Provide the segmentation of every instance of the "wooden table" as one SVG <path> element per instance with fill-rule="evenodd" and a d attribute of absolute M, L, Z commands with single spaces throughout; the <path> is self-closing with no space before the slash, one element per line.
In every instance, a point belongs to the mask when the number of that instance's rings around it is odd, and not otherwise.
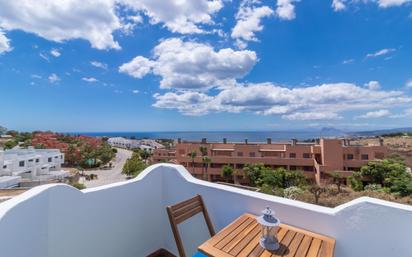
<path fill-rule="evenodd" d="M 259 244 L 259 240 L 261 236 L 261 231 L 260 226 L 256 221 L 256 216 L 249 214 L 244 214 L 199 247 L 200 251 L 208 256 L 219 257 L 247 256 L 262 257 L 275 257 L 279 256 L 298 257 L 332 257 L 334 252 L 335 240 L 331 238 L 297 228 L 287 225 L 281 224 L 278 231 L 278 239 L 281 245 L 278 251 L 270 252 L 262 248 Z"/>

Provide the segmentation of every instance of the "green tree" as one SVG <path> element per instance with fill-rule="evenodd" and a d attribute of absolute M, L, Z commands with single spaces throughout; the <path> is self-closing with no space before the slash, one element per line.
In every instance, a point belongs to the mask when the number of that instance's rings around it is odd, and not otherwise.
<path fill-rule="evenodd" d="M 388 178 L 392 176 L 397 176 L 406 172 L 406 167 L 404 163 L 391 159 L 386 159 L 381 161 L 371 161 L 366 165 L 362 166 L 360 172 L 362 177 L 371 183 L 377 184 L 381 184 L 382 186 L 386 186 L 388 182 Z"/>
<path fill-rule="evenodd" d="M 229 182 L 230 176 L 231 178 L 234 174 L 234 171 L 232 166 L 230 165 L 224 165 L 222 168 L 221 174 L 226 180 L 226 182 Z"/>
<path fill-rule="evenodd" d="M 269 168 L 266 167 L 262 164 L 246 164 L 243 169 L 244 172 L 246 176 L 249 180 L 250 184 L 255 187 L 257 186 L 261 186 L 261 180 L 263 172 Z"/>
<path fill-rule="evenodd" d="M 146 164 L 141 161 L 139 156 L 134 154 L 131 158 L 128 159 L 123 167 L 122 172 L 124 174 L 128 176 L 132 176 L 134 177 L 136 176 L 147 167 Z"/>
<path fill-rule="evenodd" d="M 305 177 L 302 172 L 296 171 L 289 171 L 283 168 L 279 168 L 275 170 L 274 171 L 269 169 L 263 171 L 261 181 L 262 184 L 266 184 L 271 186 L 274 188 L 283 188 L 283 189 L 294 186 L 301 187 L 302 187 L 306 185 L 306 181 Z"/>
<path fill-rule="evenodd" d="M 200 146 L 199 148 L 199 152 L 200 151 L 202 156 L 207 156 L 208 155 L 208 151 L 207 147 L 204 146 Z"/>
<path fill-rule="evenodd" d="M 109 144 L 105 143 L 102 143 L 97 150 L 97 158 L 103 163 L 101 164 L 106 164 L 112 160 L 115 156 L 115 154 L 112 150 L 111 146 Z"/>
<path fill-rule="evenodd" d="M 406 196 L 412 195 L 412 180 L 409 178 L 398 178 L 393 181 L 391 186 L 390 188 L 391 192 L 393 192 L 396 194 L 398 194 L 403 197 Z"/>
<path fill-rule="evenodd" d="M 6 141 L 4 144 L 4 148 L 7 149 L 11 149 L 16 146 L 19 145 L 17 144 L 19 143 L 14 140 L 8 140 L 10 141 Z"/>
<path fill-rule="evenodd" d="M 96 164 L 97 155 L 95 147 L 87 143 L 84 143 L 80 148 L 80 153 L 81 159 L 80 164 L 84 167 L 88 166 L 90 168 Z"/>
<path fill-rule="evenodd" d="M 144 159 L 144 161 L 146 164 L 149 158 L 150 158 L 151 154 L 150 152 L 144 149 L 145 150 L 141 150 L 140 153 L 140 157 L 143 161 Z"/>
<path fill-rule="evenodd" d="M 190 151 L 192 152 L 188 153 L 188 155 L 191 159 L 192 168 L 192 172 L 195 173 L 195 159 L 197 156 L 197 152 L 195 151 Z"/>
<path fill-rule="evenodd" d="M 209 164 L 210 164 L 211 160 L 208 156 L 204 156 L 202 157 L 203 167 L 203 178 L 204 180 L 208 180 L 208 172 L 207 172 Z"/>
<path fill-rule="evenodd" d="M 347 180 L 347 184 L 349 184 L 353 190 L 357 191 L 361 191 L 365 188 L 364 187 L 362 180 L 362 176 L 360 172 L 353 172 L 351 176 L 349 176 Z"/>

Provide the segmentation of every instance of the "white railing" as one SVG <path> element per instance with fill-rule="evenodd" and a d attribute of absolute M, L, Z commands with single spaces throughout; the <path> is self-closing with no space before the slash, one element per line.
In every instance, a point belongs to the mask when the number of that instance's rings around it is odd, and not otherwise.
<path fill-rule="evenodd" d="M 133 180 L 81 191 L 66 185 L 46 185 L 37 187 L 0 205 L 0 256 L 15 257 L 114 257 L 131 257 L 144 256 L 161 248 L 165 248 L 172 252 L 177 252 L 165 209 L 167 205 L 175 203 L 200 193 L 203 197 L 215 227 L 218 231 L 243 213 L 247 212 L 257 214 L 265 207 L 269 206 L 275 209 L 282 222 L 336 238 L 335 257 L 391 256 L 398 257 L 412 257 L 412 247 L 410 243 L 412 227 L 412 207 L 369 198 L 361 198 L 333 209 L 290 200 L 194 179 L 184 167 L 176 165 L 160 164 L 149 167 Z M 180 227 L 187 253 L 193 253 L 198 245 L 207 239 L 207 228 L 198 214 L 191 220 Z"/>

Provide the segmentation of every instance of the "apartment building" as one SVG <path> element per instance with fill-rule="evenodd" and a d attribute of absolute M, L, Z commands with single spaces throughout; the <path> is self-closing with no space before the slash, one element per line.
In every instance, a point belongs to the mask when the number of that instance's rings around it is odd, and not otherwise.
<path fill-rule="evenodd" d="M 250 143 L 246 140 L 242 143 L 230 143 L 225 139 L 220 143 L 208 143 L 204 138 L 201 142 L 182 142 L 180 139 L 176 145 L 174 162 L 181 164 L 187 168 L 195 177 L 201 177 L 203 164 L 201 154 L 199 150 L 201 146 L 206 147 L 207 151 L 207 155 L 211 160 L 208 171 L 210 181 L 216 181 L 221 180 L 221 170 L 224 165 L 231 165 L 237 170 L 242 170 L 246 164 L 256 164 L 261 163 L 274 169 L 282 167 L 289 170 L 298 170 L 303 171 L 306 177 L 313 179 L 320 183 L 324 180 L 330 178 L 331 173 L 337 171 L 345 177 L 350 175 L 352 171 L 359 170 L 361 166 L 366 164 L 371 160 L 382 159 L 387 156 L 387 149 L 380 140 L 374 145 L 363 146 L 357 145 L 351 145 L 349 140 L 335 139 L 321 139 L 313 143 L 299 142 L 295 140 L 283 143 L 272 143 L 270 138 L 266 143 Z M 155 151 L 153 160 L 158 160 L 162 158 L 165 153 L 162 151 Z M 189 156 L 194 150 L 197 154 L 194 160 Z"/>
<path fill-rule="evenodd" d="M 111 137 L 113 138 L 109 138 L 107 142 L 112 146 L 115 147 L 130 149 L 138 149 L 145 150 L 149 152 L 153 152 L 154 149 L 160 149 L 164 148 L 164 146 L 154 140 L 150 139 L 143 139 L 139 140 L 133 139 L 128 139 L 121 137 Z"/>
<path fill-rule="evenodd" d="M 176 149 L 169 149 L 163 148 L 161 149 L 156 149 L 151 157 L 151 161 L 154 163 L 177 163 L 176 160 Z"/>
<path fill-rule="evenodd" d="M 28 148 L 30 149 L 25 149 L 5 150 L 7 151 L 0 150 L 0 188 L 2 188 L 1 182 L 3 182 L 3 188 L 13 186 L 8 182 L 13 181 L 13 184 L 17 184 L 22 180 L 26 180 L 30 181 L 37 180 L 42 180 L 59 179 L 69 176 L 68 172 L 62 170 L 61 166 L 64 162 L 64 155 L 57 149 L 40 149 Z"/>

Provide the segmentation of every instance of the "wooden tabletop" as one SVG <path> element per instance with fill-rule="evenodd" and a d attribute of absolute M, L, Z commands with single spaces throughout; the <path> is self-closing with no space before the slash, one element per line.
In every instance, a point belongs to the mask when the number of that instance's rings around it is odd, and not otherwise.
<path fill-rule="evenodd" d="M 256 221 L 256 216 L 249 214 L 244 214 L 199 247 L 200 251 L 208 256 L 219 257 L 231 257 L 235 256 L 244 257 L 276 257 L 280 256 L 297 257 L 332 257 L 334 252 L 335 240 L 331 238 L 287 225 L 281 224 L 278 231 L 278 239 L 281 245 L 278 251 L 270 252 L 262 248 L 259 244 L 259 240 L 261 236 L 260 226 Z"/>

